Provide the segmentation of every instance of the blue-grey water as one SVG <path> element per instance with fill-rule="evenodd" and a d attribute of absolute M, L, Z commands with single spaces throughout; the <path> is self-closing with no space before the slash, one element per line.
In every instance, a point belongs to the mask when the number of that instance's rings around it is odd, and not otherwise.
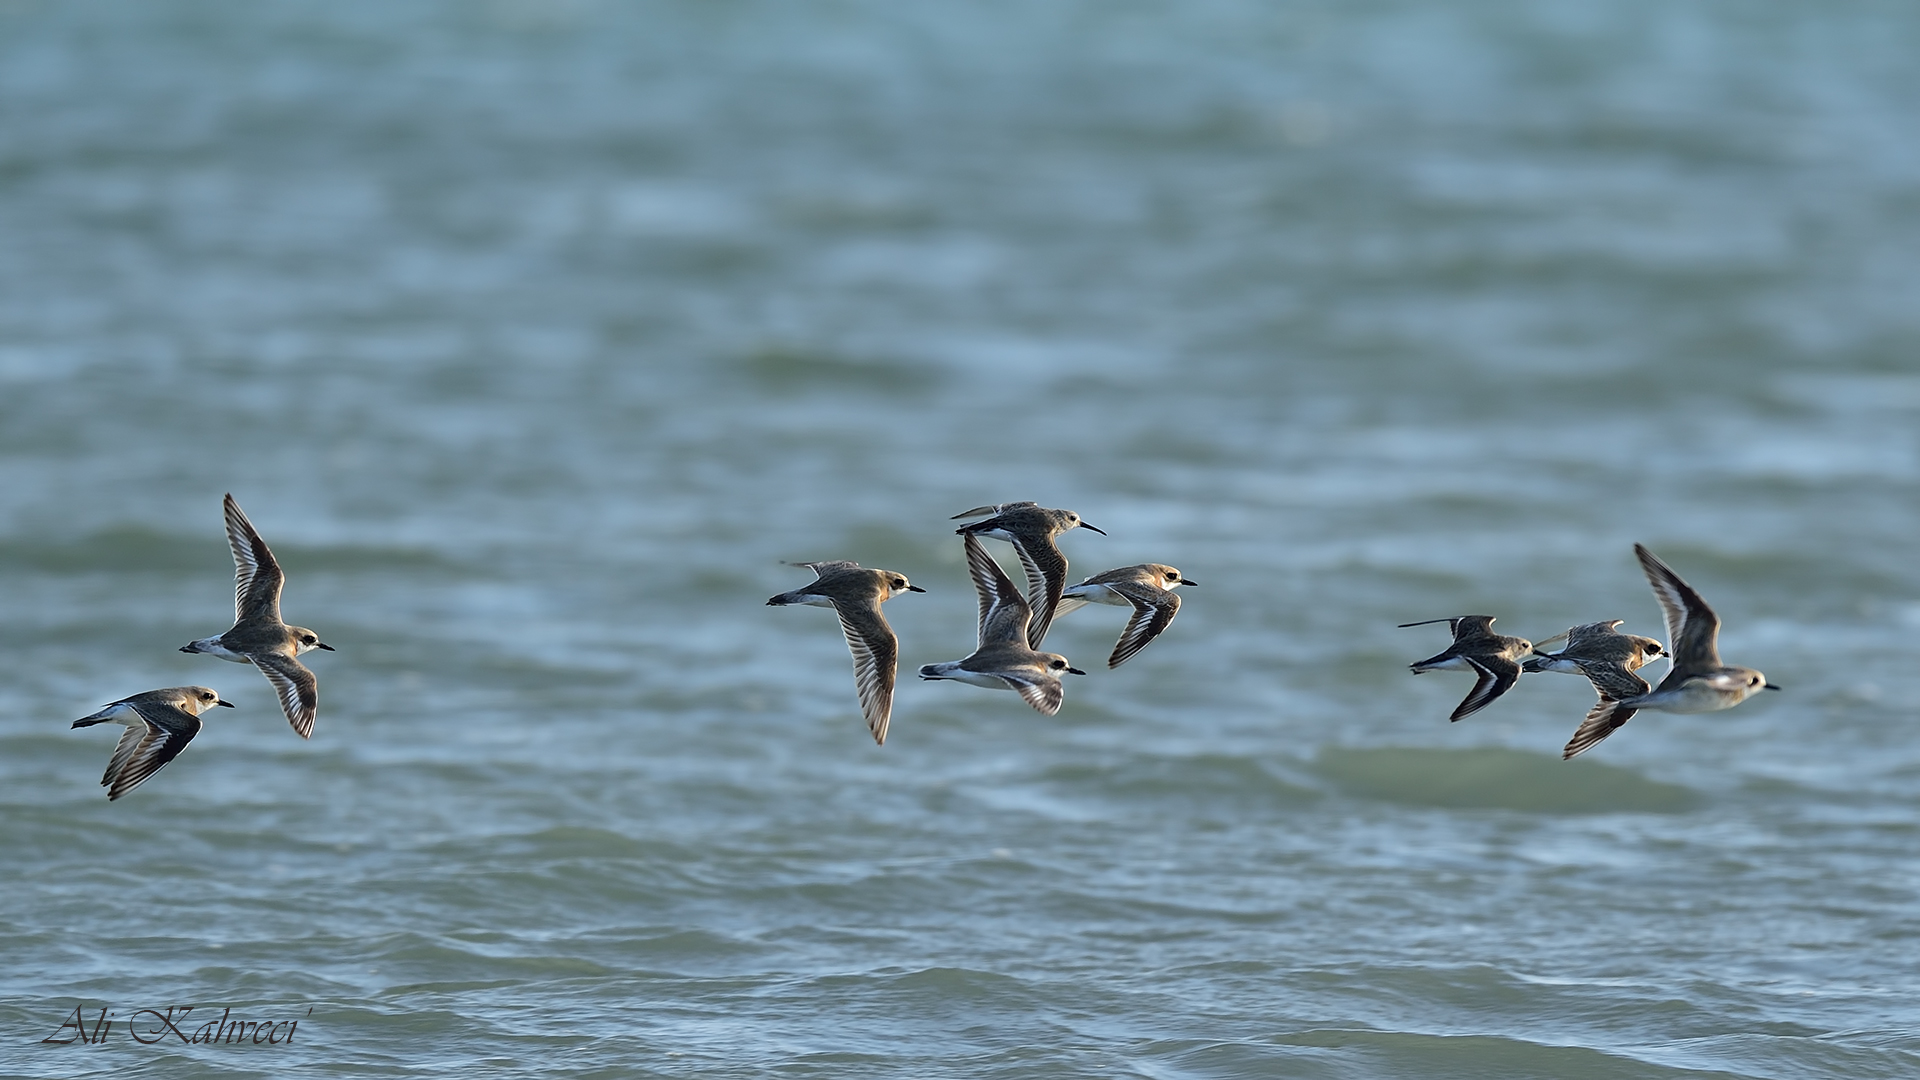
<path fill-rule="evenodd" d="M 1920 11 L 1900 3 L 978 3 L 566 2 L 251 4 L 7 1 L 0 10 L 0 1073 L 8 1076 L 1713 1078 L 1908 1077 L 1920 1074 L 1920 303 Z M 1075 509 L 1108 532 L 1063 539 L 1076 571 L 1167 561 L 1198 581 L 1170 632 L 1117 672 L 1102 665 L 1125 613 L 1088 607 L 1047 639 L 1089 671 L 1050 719 L 1008 694 L 905 679 L 887 746 L 868 739 L 833 616 L 763 604 L 807 577 L 781 561 L 844 558 L 903 571 L 930 591 L 889 603 L 906 670 L 970 650 L 974 604 L 949 514 L 1015 498 Z M 1542 674 L 1456 725 L 1466 675 L 1407 673 L 1446 633 L 1394 624 L 1483 610 L 1533 638 L 1602 617 L 1665 637 L 1630 544 L 1661 553 L 1720 610 L 1723 652 L 1787 688 L 1717 715 L 1646 714 L 1572 764 L 1558 753 L 1593 698 L 1581 679 Z M 228 625 L 231 572 L 218 506 L 233 491 L 287 568 L 286 616 L 322 633 L 320 718 L 311 743 L 293 736 L 257 672 L 175 649 Z M 118 728 L 67 729 L 106 700 L 189 682 L 231 699 L 181 757 L 117 803 L 96 785 Z M 186 1045 L 138 1011 L 299 1025 L 292 1043 Z"/>

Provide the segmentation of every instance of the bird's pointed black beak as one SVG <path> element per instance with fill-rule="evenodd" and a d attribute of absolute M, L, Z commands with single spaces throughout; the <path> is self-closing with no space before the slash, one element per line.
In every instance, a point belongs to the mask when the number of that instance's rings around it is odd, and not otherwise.
<path fill-rule="evenodd" d="M 1778 691 L 1782 689 L 1782 687 L 1776 684 L 1772 684 L 1771 682 L 1764 684 L 1763 689 Z"/>
<path fill-rule="evenodd" d="M 233 704 L 224 700 L 216 700 L 215 704 L 221 707 L 236 708 Z"/>
<path fill-rule="evenodd" d="M 318 643 L 314 644 L 316 648 L 326 651 L 336 651 L 333 647 L 324 643 Z"/>
<path fill-rule="evenodd" d="M 1181 578 L 1180 583 L 1181 585 L 1189 587 L 1197 587 L 1198 583 L 1189 579 Z"/>
<path fill-rule="evenodd" d="M 1085 671 L 1073 667 L 1069 667 L 1065 670 L 1070 674 L 1079 675 L 1086 675 Z"/>
<path fill-rule="evenodd" d="M 180 647 L 179 651 L 186 653 L 194 653 L 197 651 L 190 645 Z"/>
<path fill-rule="evenodd" d="M 912 585 L 908 585 L 907 590 L 912 592 L 925 593 L 926 589 Z"/>
<path fill-rule="evenodd" d="M 1101 529 L 1086 522 L 1082 521 L 1075 527 L 1084 528 L 1094 531 L 1103 535 L 1108 535 Z"/>

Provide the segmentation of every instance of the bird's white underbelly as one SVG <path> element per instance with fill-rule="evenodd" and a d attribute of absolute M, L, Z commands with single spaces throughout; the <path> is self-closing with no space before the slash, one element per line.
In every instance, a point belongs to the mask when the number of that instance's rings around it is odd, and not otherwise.
<path fill-rule="evenodd" d="M 958 661 L 925 665 L 922 670 L 923 677 L 950 679 L 989 689 L 1011 690 L 1011 686 L 999 676 L 971 671 L 963 668 Z"/>
<path fill-rule="evenodd" d="M 1125 607 L 1132 607 L 1132 602 L 1103 584 L 1077 585 L 1064 589 L 1062 595 L 1063 601 L 1076 600 L 1082 603 L 1097 603 Z"/>
<path fill-rule="evenodd" d="M 252 659 L 247 655 L 231 651 L 221 644 L 218 636 L 196 640 L 192 644 L 196 652 L 217 657 L 228 661 L 246 664 L 253 664 Z"/>
<path fill-rule="evenodd" d="M 1704 681 L 1689 682 L 1675 689 L 1654 692 L 1637 700 L 1634 707 L 1658 709 L 1669 712 L 1685 714 L 1712 712 L 1727 709 L 1741 702 L 1748 695 L 1746 687 L 1721 688 Z"/>
<path fill-rule="evenodd" d="M 87 719 L 100 718 L 132 727 L 145 726 L 145 720 L 131 704 L 120 703 L 104 709 Z"/>

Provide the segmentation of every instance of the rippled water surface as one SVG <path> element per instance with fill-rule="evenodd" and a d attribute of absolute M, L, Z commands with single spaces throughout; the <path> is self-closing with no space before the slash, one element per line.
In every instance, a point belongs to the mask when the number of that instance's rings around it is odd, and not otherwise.
<path fill-rule="evenodd" d="M 0 5 L 0 925 L 0 1074 L 25 1076 L 1300 1077 L 1908 1077 L 1920 1072 L 1920 669 L 1920 305 L 1919 14 L 1903 5 L 1467 3 L 899 4 L 868 3 L 58 4 Z M 902 571 L 930 591 L 889 603 L 906 670 L 970 650 L 974 604 L 950 514 L 1030 497 L 1105 528 L 1062 540 L 1076 571 L 1169 561 L 1199 583 L 1168 634 L 1116 672 L 1102 665 L 1125 613 L 1088 607 L 1047 638 L 1084 668 L 1058 717 L 959 683 L 903 683 L 886 747 L 867 739 L 833 616 L 763 603 L 807 578 L 782 560 L 847 558 Z M 1445 719 L 1470 680 L 1404 668 L 1444 644 L 1444 628 L 1394 624 L 1481 610 L 1533 638 L 1594 618 L 1665 636 L 1630 544 L 1656 549 L 1720 610 L 1723 652 L 1787 687 L 1724 714 L 1648 714 L 1572 764 L 1558 754 L 1592 698 L 1578 678 L 1541 674 L 1460 724 Z M 236 494 L 288 570 L 287 617 L 320 631 L 321 716 L 311 743 L 292 736 L 258 673 L 175 650 L 230 618 L 222 492 Z M 179 760 L 117 803 L 95 786 L 113 735 L 67 722 L 131 692 L 194 681 L 232 699 Z M 135 1012 L 192 1005 L 193 1020 L 300 1021 L 290 1045 L 136 1043 Z M 46 1044 L 76 1012 L 112 1016 L 101 1044 Z"/>

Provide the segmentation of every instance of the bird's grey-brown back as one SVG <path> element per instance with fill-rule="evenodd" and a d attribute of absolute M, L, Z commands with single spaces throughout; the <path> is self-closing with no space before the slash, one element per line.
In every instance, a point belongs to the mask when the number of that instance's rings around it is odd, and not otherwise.
<path fill-rule="evenodd" d="M 216 705 L 227 705 L 213 689 L 203 686 L 189 685 L 145 691 L 109 703 L 97 712 L 73 722 L 72 727 L 78 728 L 109 720 L 114 712 L 122 707 L 138 711 L 152 709 L 157 711 L 168 709 L 181 711 L 195 716 Z"/>
<path fill-rule="evenodd" d="M 877 605 L 893 595 L 894 586 L 891 579 L 898 578 L 900 591 L 909 591 L 905 577 L 888 571 L 865 568 L 856 562 L 843 560 L 795 562 L 788 564 L 812 570 L 816 574 L 815 580 L 800 588 L 768 598 L 767 606 L 786 606 L 801 605 L 831 607 L 844 603 Z"/>
<path fill-rule="evenodd" d="M 903 593 L 926 591 L 912 584 L 905 575 L 889 570 L 862 568 L 857 562 L 836 560 L 793 563 L 815 571 L 816 579 L 804 587 L 768 598 L 767 606 L 817 606 L 835 609 L 854 663 L 856 685 L 864 717 L 877 744 L 883 744 L 888 733 L 897 672 L 898 640 L 880 609 L 885 601 Z"/>
<path fill-rule="evenodd" d="M 1074 528 L 1089 528 L 1096 532 L 1103 531 L 1083 521 L 1075 511 L 1041 507 L 1032 499 L 978 507 L 952 516 L 951 520 L 983 518 L 956 531 L 991 535 L 1019 533 L 1057 535 Z"/>
<path fill-rule="evenodd" d="M 232 662 L 254 664 L 274 688 L 291 727 L 304 738 L 310 737 L 317 712 L 317 677 L 296 658 L 312 650 L 335 651 L 308 628 L 286 624 L 281 617 L 280 604 L 285 576 L 272 552 L 229 492 L 223 499 L 223 512 L 230 548 L 235 564 L 235 624 L 224 633 L 191 641 L 179 651 L 212 655 Z"/>
<path fill-rule="evenodd" d="M 1532 648 L 1532 643 L 1527 639 L 1498 634 L 1491 629 L 1496 617 L 1488 615 L 1465 615 L 1397 624 L 1402 628 L 1447 623 L 1454 642 L 1436 656 L 1411 665 L 1415 667 L 1432 667 L 1444 659 L 1464 655 L 1516 655 Z"/>
<path fill-rule="evenodd" d="M 1573 626 L 1561 634 L 1534 644 L 1533 653 L 1522 665 L 1527 672 L 1551 671 L 1574 674 L 1586 674 L 1588 666 L 1609 665 L 1631 672 L 1667 654 L 1661 642 L 1650 637 L 1618 633 L 1617 628 L 1625 620 L 1613 619 Z M 1557 651 L 1546 651 L 1542 646 L 1564 638 L 1566 645 Z"/>
<path fill-rule="evenodd" d="M 1144 563 L 1110 569 L 1088 577 L 1071 587 L 1072 591 L 1089 587 L 1125 582 L 1137 582 L 1170 591 L 1179 586 L 1197 586 L 1197 582 L 1185 578 L 1178 569 L 1166 564 Z M 1100 602 L 1081 599 L 1081 603 Z"/>

